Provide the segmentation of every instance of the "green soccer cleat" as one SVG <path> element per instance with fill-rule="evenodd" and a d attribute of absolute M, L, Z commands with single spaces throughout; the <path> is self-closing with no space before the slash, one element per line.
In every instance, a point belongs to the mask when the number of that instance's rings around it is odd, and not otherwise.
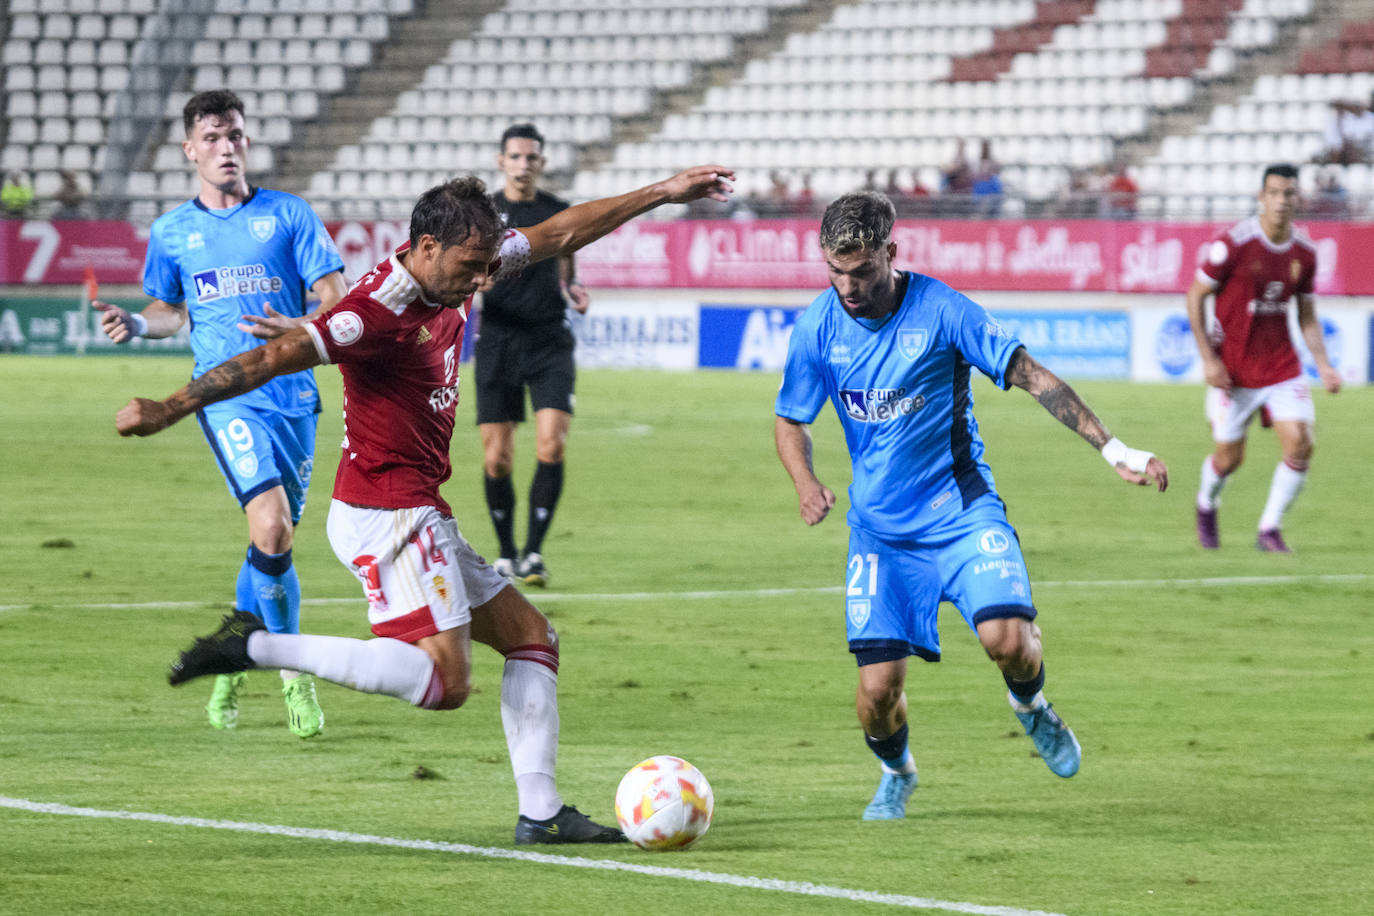
<path fill-rule="evenodd" d="M 322 733 L 324 725 L 324 715 L 318 703 L 313 675 L 302 674 L 283 683 L 282 692 L 285 699 L 288 716 L 288 726 L 291 732 L 300 738 L 307 739 Z"/>
<path fill-rule="evenodd" d="M 905 817 L 907 801 L 917 785 L 918 777 L 916 772 L 899 774 L 884 771 L 878 787 L 872 800 L 864 811 L 862 820 L 884 820 L 901 819 Z"/>
<path fill-rule="evenodd" d="M 210 725 L 218 730 L 231 730 L 236 728 L 238 716 L 238 693 L 246 681 L 246 671 L 232 674 L 217 676 L 209 703 L 205 707 Z"/>
<path fill-rule="evenodd" d="M 528 585 L 539 587 L 545 587 L 551 577 L 542 559 L 541 554 L 535 552 L 524 555 L 519 562 L 516 568 L 516 578 Z"/>

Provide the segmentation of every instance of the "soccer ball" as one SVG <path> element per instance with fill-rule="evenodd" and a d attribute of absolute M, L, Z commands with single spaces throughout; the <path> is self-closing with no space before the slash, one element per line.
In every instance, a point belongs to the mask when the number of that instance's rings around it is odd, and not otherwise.
<path fill-rule="evenodd" d="M 687 846 L 707 831 L 713 814 L 713 792 L 705 776 L 693 765 L 676 756 L 660 755 L 644 760 L 629 770 L 619 784 L 615 798 L 615 810 L 620 827 L 628 839 L 641 848 L 651 850 L 679 849 Z"/>

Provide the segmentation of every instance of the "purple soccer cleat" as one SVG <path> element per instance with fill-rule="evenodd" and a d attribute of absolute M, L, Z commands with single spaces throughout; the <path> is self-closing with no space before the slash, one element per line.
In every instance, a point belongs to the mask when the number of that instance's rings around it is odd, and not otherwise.
<path fill-rule="evenodd" d="M 1219 538 L 1217 526 L 1217 509 L 1208 510 L 1197 508 L 1197 534 L 1200 545 L 1206 549 L 1219 549 Z"/>
<path fill-rule="evenodd" d="M 1258 531 L 1256 546 L 1262 552 L 1267 552 L 1289 554 L 1294 553 L 1285 542 L 1279 529 L 1271 529 Z"/>

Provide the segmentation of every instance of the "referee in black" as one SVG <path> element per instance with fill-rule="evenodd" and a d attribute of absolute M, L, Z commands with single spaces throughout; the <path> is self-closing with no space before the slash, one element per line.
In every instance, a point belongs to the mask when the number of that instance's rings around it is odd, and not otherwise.
<path fill-rule="evenodd" d="M 566 310 L 585 312 L 591 302 L 585 288 L 576 281 L 572 255 L 536 263 L 514 278 L 498 282 L 483 292 L 479 333 L 475 348 L 478 422 L 484 450 L 485 497 L 500 545 L 500 557 L 492 566 L 505 577 L 537 586 L 545 586 L 550 576 L 542 556 L 542 545 L 560 496 L 564 478 L 564 452 L 574 405 L 574 340 Z M 567 202 L 536 187 L 546 162 L 542 152 L 544 138 L 531 123 L 511 125 L 502 135 L 498 163 L 505 177 L 504 187 L 492 197 L 510 228 L 531 227 L 570 206 Z M 529 491 L 528 526 L 524 550 L 517 553 L 514 531 L 515 493 L 512 478 L 515 427 L 526 419 L 524 388 L 528 387 L 535 418 L 537 465 Z"/>

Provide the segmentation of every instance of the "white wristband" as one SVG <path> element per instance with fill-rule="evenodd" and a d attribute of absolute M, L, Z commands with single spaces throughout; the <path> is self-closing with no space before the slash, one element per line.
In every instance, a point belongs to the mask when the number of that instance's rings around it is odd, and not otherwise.
<path fill-rule="evenodd" d="M 140 313 L 134 313 L 130 312 L 128 315 L 128 322 L 132 337 L 145 337 L 148 329 L 148 320 Z"/>
<path fill-rule="evenodd" d="M 1150 459 L 1154 457 L 1153 453 L 1128 447 L 1118 439 L 1113 437 L 1101 448 L 1101 454 L 1108 463 L 1114 467 L 1121 465 L 1136 473 L 1145 473 Z"/>

